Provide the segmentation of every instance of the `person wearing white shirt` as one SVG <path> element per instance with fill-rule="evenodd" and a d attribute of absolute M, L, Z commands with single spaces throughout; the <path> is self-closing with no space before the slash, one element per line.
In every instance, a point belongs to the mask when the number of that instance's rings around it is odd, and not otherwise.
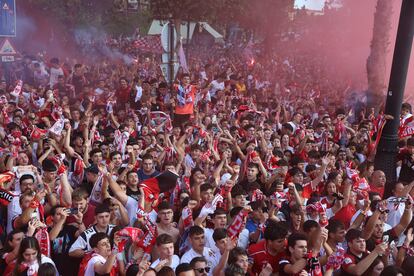
<path fill-rule="evenodd" d="M 7 233 L 11 232 L 13 229 L 12 222 L 14 218 L 22 214 L 22 210 L 19 202 L 20 196 L 23 192 L 24 193 L 29 190 L 34 191 L 35 187 L 35 181 L 34 177 L 30 174 L 25 174 L 20 177 L 19 181 L 20 187 L 20 191 L 16 190 L 11 192 L 14 196 L 12 202 L 7 206 L 8 214 L 7 229 Z"/>
<path fill-rule="evenodd" d="M 192 226 L 189 231 L 189 238 L 191 246 L 191 249 L 184 254 L 181 259 L 181 263 L 190 263 L 193 258 L 198 257 L 205 257 L 207 261 L 207 267 L 215 267 L 217 264 L 217 254 L 211 249 L 205 246 L 205 237 L 203 228 L 199 226 Z M 212 270 L 211 272 L 207 275 L 212 275 Z"/>
<path fill-rule="evenodd" d="M 215 241 L 213 237 L 213 234 L 216 229 L 220 229 L 228 227 L 227 226 L 227 212 L 222 208 L 216 208 L 216 209 L 212 215 L 211 214 L 213 225 L 214 225 L 214 229 L 206 228 L 205 227 L 204 232 L 206 240 L 206 246 L 210 248 L 215 252 L 219 252 L 219 250 L 216 246 Z M 204 221 L 206 217 L 201 217 L 200 215 L 200 219 L 197 219 L 196 222 L 200 222 Z M 201 223 L 197 225 L 201 226 Z"/>
<path fill-rule="evenodd" d="M 51 65 L 50 70 L 50 79 L 49 83 L 50 87 L 52 87 L 56 84 L 58 83 L 58 77 L 60 76 L 64 76 L 64 74 L 63 70 L 60 66 L 59 63 L 59 59 L 55 58 L 52 58 L 50 61 Z"/>
<path fill-rule="evenodd" d="M 167 234 L 162 234 L 157 237 L 156 242 L 156 249 L 159 256 L 159 258 L 154 261 L 151 265 L 151 268 L 153 268 L 157 271 L 159 271 L 162 267 L 166 266 L 170 267 L 175 271 L 176 267 L 178 266 L 180 262 L 180 258 L 176 255 L 174 255 L 174 244 L 172 236 Z"/>
<path fill-rule="evenodd" d="M 225 87 L 224 82 L 226 78 L 225 74 L 221 74 L 217 79 L 212 81 L 210 85 L 210 89 L 209 92 L 211 96 L 211 97 L 215 97 L 218 90 L 219 91 L 224 90 Z"/>
<path fill-rule="evenodd" d="M 409 194 L 412 188 L 413 188 L 414 182 L 410 183 L 411 184 L 404 186 L 401 182 L 397 182 L 393 190 L 393 196 L 387 198 L 387 210 L 390 210 L 386 221 L 391 227 L 395 227 L 400 221 L 403 214 L 405 210 L 405 200 L 413 200 Z"/>
<path fill-rule="evenodd" d="M 110 242 L 108 236 L 104 233 L 97 233 L 92 236 L 90 240 L 90 244 L 93 249 L 93 253 L 92 258 L 88 261 L 84 275 L 86 276 L 103 275 L 110 274 L 116 260 L 117 250 L 112 251 Z"/>
<path fill-rule="evenodd" d="M 112 191 L 114 194 L 115 198 L 119 200 L 124 206 L 128 212 L 128 216 L 130 220 L 130 227 L 134 224 L 137 219 L 137 213 L 141 210 L 139 209 L 140 204 L 136 199 L 132 197 L 127 195 L 114 180 L 112 177 L 112 174 L 108 173 L 103 177 L 106 177 L 109 182 L 109 186 Z M 157 212 L 153 209 L 147 214 L 149 219 L 154 223 L 156 222 L 157 216 Z"/>

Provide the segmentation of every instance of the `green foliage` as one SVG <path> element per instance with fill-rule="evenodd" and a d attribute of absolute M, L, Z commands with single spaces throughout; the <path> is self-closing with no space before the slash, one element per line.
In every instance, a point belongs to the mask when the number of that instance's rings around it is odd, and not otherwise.
<path fill-rule="evenodd" d="M 129 35 L 133 33 L 138 26 L 142 34 L 146 34 L 149 28 L 151 21 L 151 15 L 149 11 L 144 11 L 132 13 L 124 12 L 113 12 L 109 13 L 106 17 L 102 19 L 102 26 L 104 30 L 111 34 L 117 35 L 121 34 L 125 34 Z"/>
<path fill-rule="evenodd" d="M 36 9 L 41 9 L 47 14 L 54 17 L 68 27 L 68 31 L 83 27 L 94 27 L 98 29 L 102 29 L 107 32 L 115 35 L 132 33 L 138 26 L 143 27 L 149 26 L 148 22 L 151 15 L 148 11 L 132 12 L 120 12 L 114 5 L 114 0 L 27 0 L 27 4 Z"/>
<path fill-rule="evenodd" d="M 152 0 L 150 5 L 153 16 L 158 19 L 167 19 L 172 18 L 178 20 L 187 20 L 198 21 L 202 20 L 213 21 L 221 21 L 235 19 L 235 14 L 241 14 L 245 6 L 246 0 L 205 0 L 201 1 L 193 0 Z"/>

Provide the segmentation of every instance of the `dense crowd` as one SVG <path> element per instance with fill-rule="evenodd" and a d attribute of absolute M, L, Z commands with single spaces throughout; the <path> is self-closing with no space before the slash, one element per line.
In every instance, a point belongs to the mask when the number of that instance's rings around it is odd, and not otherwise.
<path fill-rule="evenodd" d="M 0 73 L 0 192 L 1 228 L 0 271 L 1 275 L 216 275 L 314 275 L 406 275 L 414 269 L 413 219 L 414 171 L 414 137 L 401 138 L 397 167 L 398 180 L 391 196 L 384 196 L 385 174 L 373 166 L 378 137 L 384 124 L 393 117 L 366 107 L 364 94 L 357 92 L 347 81 L 332 77 L 329 61 L 311 53 L 298 53 L 291 49 L 267 54 L 259 45 L 248 59 L 243 52 L 219 46 L 199 46 L 188 49 L 189 74 L 181 68 L 173 85 L 166 84 L 156 57 L 141 55 L 129 65 L 108 59 L 92 63 L 75 61 L 65 57 L 26 56 L 20 61 L 3 67 Z M 404 102 L 400 121 L 402 126 L 412 121 L 411 106 Z"/>

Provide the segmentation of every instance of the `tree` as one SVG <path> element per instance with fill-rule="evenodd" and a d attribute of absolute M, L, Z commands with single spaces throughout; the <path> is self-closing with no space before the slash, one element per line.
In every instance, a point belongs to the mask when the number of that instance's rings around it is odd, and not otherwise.
<path fill-rule="evenodd" d="M 176 26 L 180 25 L 182 21 L 200 21 L 205 20 L 211 22 L 215 22 L 224 24 L 233 19 L 236 13 L 241 12 L 243 7 L 243 3 L 247 0 L 206 0 L 202 1 L 186 0 L 152 0 L 150 6 L 154 18 L 164 20 L 173 19 Z M 180 27 L 177 30 L 179 36 Z"/>
<path fill-rule="evenodd" d="M 238 14 L 237 19 L 241 24 L 241 26 L 252 31 L 256 37 L 261 37 L 264 39 L 265 45 L 268 50 L 277 43 L 284 32 L 288 31 L 291 21 L 290 16 L 293 10 L 294 4 L 294 0 L 270 0 L 250 1 L 246 0 L 242 7 L 243 13 Z"/>
<path fill-rule="evenodd" d="M 386 86 L 386 58 L 390 42 L 391 18 L 393 1 L 385 0 L 378 0 L 374 17 L 373 35 L 370 47 L 370 54 L 367 60 L 366 68 L 367 66 L 368 88 L 371 95 L 371 99 L 368 104 L 373 107 L 378 106 L 379 102 L 382 98 L 384 89 Z"/>

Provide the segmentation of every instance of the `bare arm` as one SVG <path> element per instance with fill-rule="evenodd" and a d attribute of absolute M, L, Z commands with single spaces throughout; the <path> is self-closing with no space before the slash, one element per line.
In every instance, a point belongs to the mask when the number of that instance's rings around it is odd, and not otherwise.
<path fill-rule="evenodd" d="M 293 264 L 286 264 L 284 267 L 284 273 L 289 274 L 296 274 L 300 273 L 303 269 L 305 269 L 307 262 L 305 258 L 303 258 Z"/>
<path fill-rule="evenodd" d="M 39 158 L 38 160 L 39 164 L 43 164 L 41 163 L 54 151 L 53 148 L 54 147 L 49 147 Z"/>
<path fill-rule="evenodd" d="M 18 216 L 14 222 L 14 225 L 16 229 L 21 228 L 27 225 L 31 218 L 32 213 L 36 211 L 37 208 L 31 208 L 29 205 L 29 207 L 25 209 L 19 217 Z M 39 203 L 43 197 L 44 199 L 45 193 L 45 191 L 43 191 L 36 194 L 35 199 L 35 201 L 36 199 Z"/>
<path fill-rule="evenodd" d="M 106 178 L 109 183 L 109 186 L 117 199 L 125 206 L 127 202 L 128 198 L 128 197 L 125 192 L 123 192 L 119 185 L 113 180 L 112 175 L 110 172 L 103 176 Z"/>
<path fill-rule="evenodd" d="M 368 219 L 368 221 L 365 226 L 362 233 L 362 237 L 365 239 L 369 239 L 371 236 L 374 230 L 375 225 L 377 222 L 381 213 L 380 212 L 379 210 L 376 210 L 372 216 Z"/>
<path fill-rule="evenodd" d="M 113 113 L 113 112 L 109 114 L 109 117 L 111 121 L 112 121 L 115 126 L 116 129 L 118 129 L 120 125 L 120 124 L 115 117 Z"/>
<path fill-rule="evenodd" d="M 49 237 L 50 241 L 53 241 L 59 234 L 61 230 L 62 230 L 65 223 L 66 219 L 68 213 L 64 210 L 60 212 L 61 216 L 61 219 L 58 220 L 55 225 L 54 225 L 49 233 Z"/>
<path fill-rule="evenodd" d="M 213 270 L 213 276 L 222 276 L 223 274 L 224 269 L 228 261 L 230 251 L 236 246 L 235 242 L 231 240 L 231 239 L 227 237 L 226 240 L 226 246 L 224 251 L 220 258 L 219 262 Z"/>
<path fill-rule="evenodd" d="M 66 134 L 64 143 L 64 147 L 67 153 L 70 157 L 74 157 L 75 155 L 75 150 L 70 146 L 70 142 L 71 130 L 70 124 L 66 124 L 68 125 Z"/>
<path fill-rule="evenodd" d="M 94 266 L 94 271 L 99 274 L 103 275 L 104 274 L 109 274 L 111 271 L 116 258 L 116 255 L 113 251 L 104 264 L 97 262 Z"/>
<path fill-rule="evenodd" d="M 364 258 L 357 264 L 353 264 L 344 269 L 347 273 L 349 273 L 353 275 L 362 275 L 369 267 L 376 258 L 381 254 L 385 252 L 386 245 L 384 244 L 380 244 L 376 246 L 376 247 L 368 256 Z"/>
<path fill-rule="evenodd" d="M 318 185 L 322 180 L 323 182 L 323 178 L 326 171 L 326 169 L 330 161 L 329 158 L 329 156 L 326 156 L 322 158 L 322 165 L 320 171 L 318 175 L 315 179 L 313 179 L 311 183 L 312 187 L 312 189 L 316 189 Z"/>
<path fill-rule="evenodd" d="M 396 236 L 400 236 L 403 232 L 408 226 L 411 221 L 412 217 L 412 205 L 409 201 L 407 201 L 406 204 L 405 209 L 400 221 L 393 229 Z M 410 203 L 411 204 L 407 204 L 408 203 Z"/>
<path fill-rule="evenodd" d="M 68 180 L 67 171 L 65 171 L 61 176 L 60 180 L 61 182 L 62 192 L 62 196 L 61 200 L 62 200 L 61 204 L 65 206 L 71 206 L 72 204 L 72 200 L 71 196 L 72 192 L 72 189 L 70 185 Z"/>

